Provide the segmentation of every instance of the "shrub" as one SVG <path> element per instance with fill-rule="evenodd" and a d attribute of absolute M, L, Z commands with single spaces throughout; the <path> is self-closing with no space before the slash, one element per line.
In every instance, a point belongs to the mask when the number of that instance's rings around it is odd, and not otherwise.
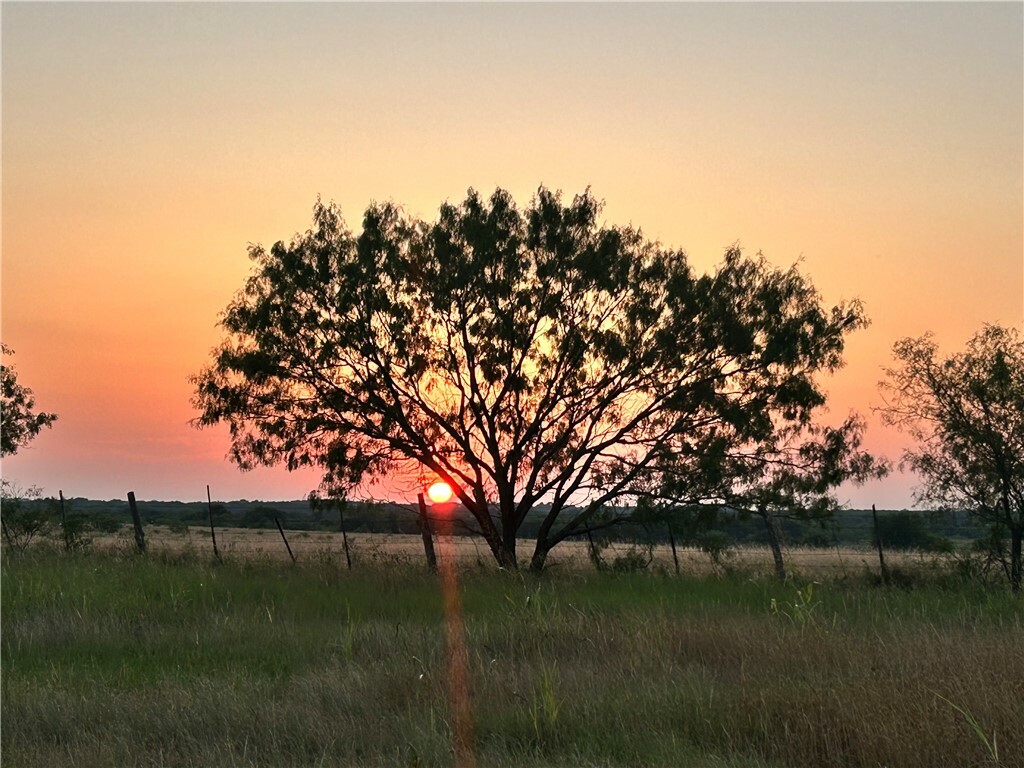
<path fill-rule="evenodd" d="M 53 528 L 53 516 L 51 507 L 32 503 L 41 498 L 41 489 L 34 486 L 25 490 L 4 479 L 0 484 L 0 524 L 5 542 L 13 551 L 23 551 L 34 539 L 47 536 Z"/>
<path fill-rule="evenodd" d="M 616 556 L 612 563 L 612 570 L 616 572 L 631 573 L 639 572 L 644 570 L 650 565 L 653 560 L 653 549 L 650 545 L 645 551 L 635 546 L 631 546 L 624 554 Z"/>

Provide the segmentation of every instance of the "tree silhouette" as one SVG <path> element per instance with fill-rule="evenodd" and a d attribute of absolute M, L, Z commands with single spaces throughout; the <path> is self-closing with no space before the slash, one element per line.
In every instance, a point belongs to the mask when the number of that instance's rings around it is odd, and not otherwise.
<path fill-rule="evenodd" d="M 889 402 L 881 409 L 884 421 L 907 431 L 919 444 L 904 452 L 903 463 L 918 473 L 924 482 L 917 492 L 919 502 L 964 508 L 993 527 L 993 534 L 1010 536 L 1010 558 L 1006 574 L 1015 592 L 1022 588 L 1022 538 L 1024 534 L 1024 343 L 1018 330 L 989 324 L 969 340 L 964 351 L 942 359 L 931 335 L 904 339 L 894 344 L 894 355 L 900 366 L 886 371 L 889 378 L 880 385 Z"/>
<path fill-rule="evenodd" d="M 786 574 L 782 550 L 780 519 L 827 521 L 841 507 L 834 490 L 846 482 L 861 483 L 886 476 L 890 470 L 889 462 L 872 455 L 861 448 L 865 423 L 859 415 L 851 414 L 839 427 L 826 427 L 815 423 L 799 424 L 782 424 L 772 437 L 742 448 L 729 458 L 733 465 L 729 473 L 732 483 L 724 495 L 730 505 L 756 516 L 764 522 L 774 561 L 776 577 L 784 582 Z"/>
<path fill-rule="evenodd" d="M 656 493 L 654 477 L 670 456 L 677 471 L 694 471 L 689 490 L 718 487 L 701 476 L 719 471 L 711 459 L 721 442 L 756 441 L 774 433 L 774 416 L 797 423 L 824 400 L 814 374 L 840 366 L 845 334 L 864 322 L 859 303 L 824 309 L 812 285 L 794 268 L 780 272 L 731 248 L 713 274 L 695 275 L 684 253 L 647 240 L 636 228 L 599 225 L 600 203 L 587 191 L 568 204 L 543 186 L 521 212 L 507 192 L 499 189 L 486 201 L 471 189 L 461 205 L 443 204 L 434 224 L 407 217 L 392 203 L 370 204 L 358 236 L 347 230 L 336 206 L 315 204 L 312 229 L 270 249 L 251 247 L 255 271 L 222 316 L 225 338 L 209 365 L 194 378 L 199 426 L 229 423 L 232 459 L 244 469 L 263 463 L 321 467 L 326 492 L 343 494 L 370 476 L 424 470 L 448 482 L 475 520 L 499 564 L 517 567 L 517 534 L 530 510 L 545 505 L 530 566 L 541 569 L 551 548 L 599 518 L 613 504 Z"/>
<path fill-rule="evenodd" d="M 0 389 L 2 389 L 2 413 L 0 419 L 0 454 L 5 456 L 15 453 L 35 438 L 44 427 L 50 427 L 57 417 L 54 413 L 34 412 L 35 402 L 32 390 L 18 382 L 15 367 L 0 364 Z M 13 351 L 6 345 L 0 345 L 3 355 L 14 355 Z"/>

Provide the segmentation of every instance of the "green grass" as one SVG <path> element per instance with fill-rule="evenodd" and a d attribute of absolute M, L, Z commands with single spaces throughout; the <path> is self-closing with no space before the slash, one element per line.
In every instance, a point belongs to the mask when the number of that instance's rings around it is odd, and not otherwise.
<path fill-rule="evenodd" d="M 582 572 L 542 576 L 475 570 L 459 574 L 477 766 L 579 765 L 584 766 L 965 766 L 998 764 L 979 732 L 998 745 L 1000 765 L 1023 765 L 1020 683 L 1024 678 L 1024 605 L 1005 592 L 967 585 L 894 590 L 853 582 L 816 585 L 812 591 L 737 576 L 703 579 Z M 84 554 L 71 557 L 40 549 L 2 561 L 2 765 L 7 766 L 243 766 L 454 765 L 440 580 L 410 564 L 345 571 L 328 559 L 295 567 L 267 563 Z"/>

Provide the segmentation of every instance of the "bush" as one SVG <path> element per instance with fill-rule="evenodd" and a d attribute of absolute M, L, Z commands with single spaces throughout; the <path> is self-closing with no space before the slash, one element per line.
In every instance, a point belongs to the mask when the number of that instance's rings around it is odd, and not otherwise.
<path fill-rule="evenodd" d="M 0 527 L 5 542 L 13 551 L 23 551 L 34 539 L 47 536 L 54 527 L 53 511 L 50 506 L 33 503 L 41 498 L 41 490 L 34 486 L 25 490 L 4 479 L 0 484 Z"/>
<path fill-rule="evenodd" d="M 732 544 L 732 539 L 726 532 L 719 530 L 710 530 L 699 533 L 695 538 L 695 543 L 700 550 L 709 556 L 714 567 L 723 567 L 725 558 L 731 553 L 730 548 Z"/>
<path fill-rule="evenodd" d="M 633 573 L 643 571 L 650 565 L 653 560 L 653 548 L 649 546 L 645 551 L 635 546 L 631 546 L 624 554 L 616 556 L 612 563 L 612 570 L 616 572 L 629 573 Z"/>

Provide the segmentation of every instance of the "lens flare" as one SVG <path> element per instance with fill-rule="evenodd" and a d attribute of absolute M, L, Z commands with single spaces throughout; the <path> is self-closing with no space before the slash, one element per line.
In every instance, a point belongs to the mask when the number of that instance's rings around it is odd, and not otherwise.
<path fill-rule="evenodd" d="M 453 492 L 449 484 L 439 480 L 429 487 L 427 493 L 430 499 L 433 503 L 440 504 L 447 502 L 452 498 Z"/>

